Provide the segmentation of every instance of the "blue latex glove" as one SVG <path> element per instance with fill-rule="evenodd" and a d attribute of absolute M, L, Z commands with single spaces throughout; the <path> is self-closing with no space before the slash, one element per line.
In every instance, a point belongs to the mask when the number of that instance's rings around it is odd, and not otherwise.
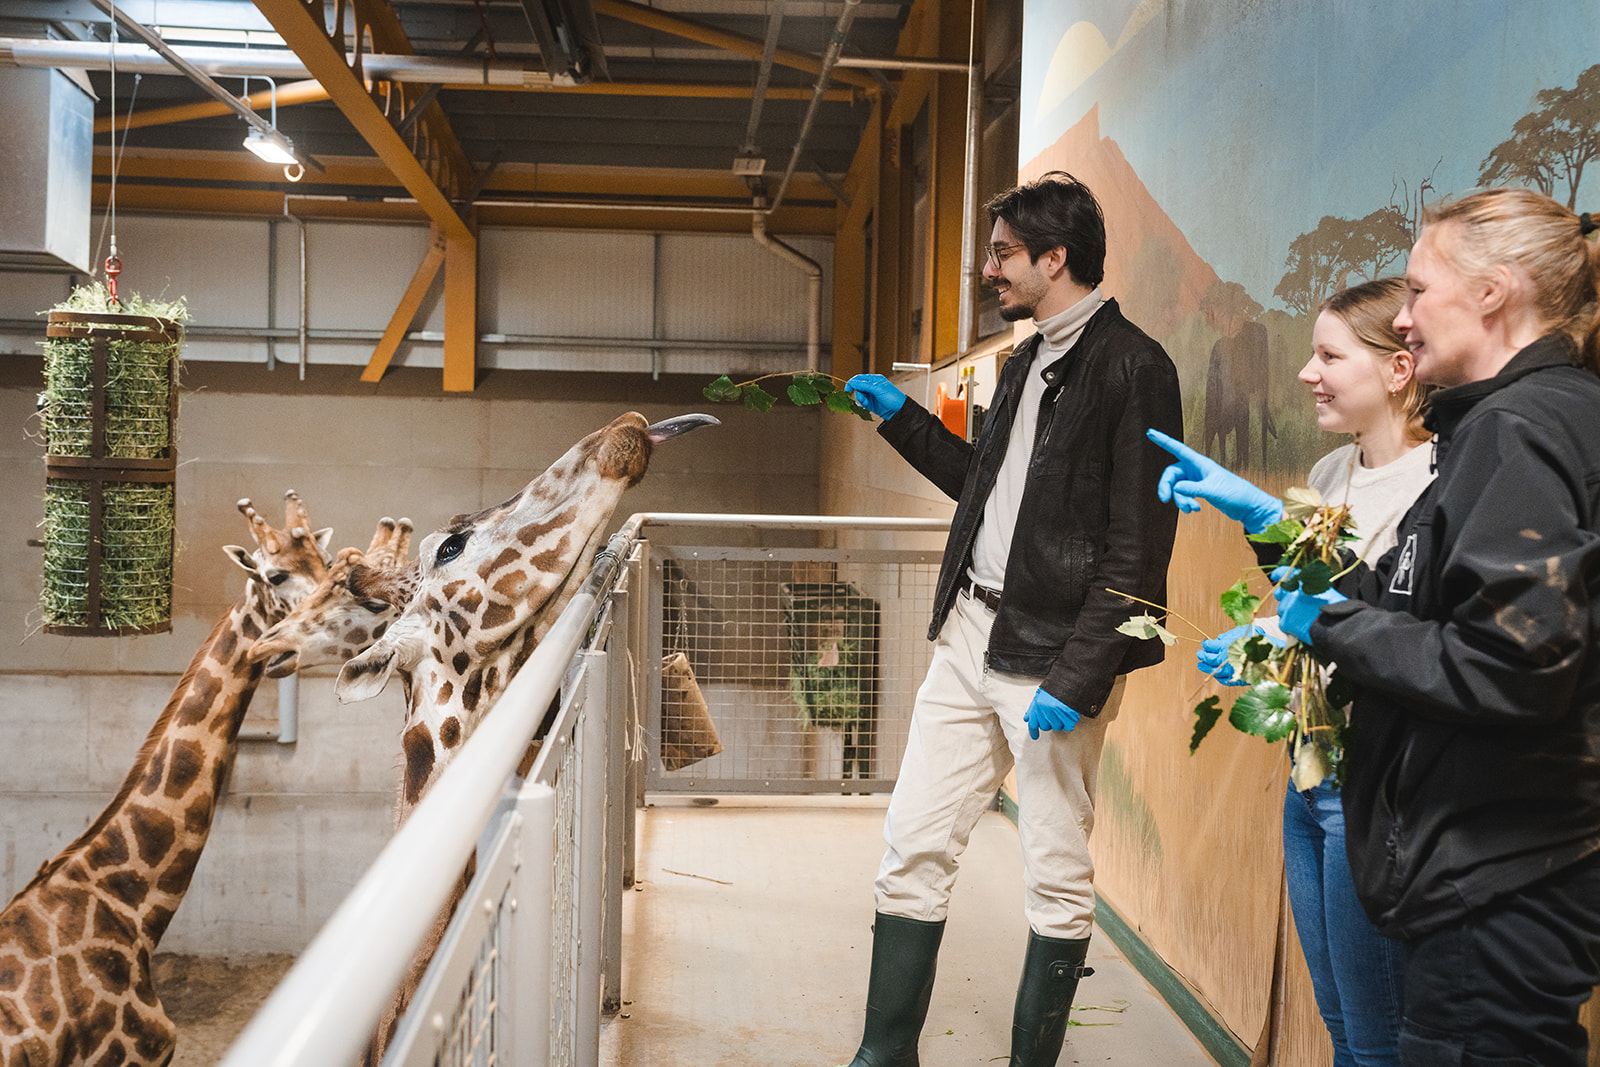
<path fill-rule="evenodd" d="M 1174 503 L 1182 512 L 1199 511 L 1199 500 L 1209 501 L 1226 516 L 1242 523 L 1248 533 L 1258 534 L 1281 519 L 1284 513 L 1281 501 L 1203 455 L 1153 428 L 1146 431 L 1149 439 L 1176 457 L 1178 461 L 1164 469 L 1158 485 L 1158 496 L 1161 501 Z"/>
<path fill-rule="evenodd" d="M 1238 679 L 1229 660 L 1229 649 L 1236 640 L 1253 633 L 1264 636 L 1275 645 L 1281 647 L 1284 643 L 1257 626 L 1246 624 L 1203 641 L 1197 656 L 1197 668 L 1221 683 L 1232 686 L 1242 686 L 1246 683 Z"/>
<path fill-rule="evenodd" d="M 1349 599 L 1332 588 L 1316 594 L 1308 594 L 1299 590 L 1287 591 L 1280 587 L 1275 589 L 1275 595 L 1279 603 L 1279 623 L 1282 630 L 1307 645 L 1311 645 L 1310 630 L 1324 607 Z M 1271 578 L 1276 585 L 1295 572 L 1295 568 L 1281 567 L 1272 572 Z"/>
<path fill-rule="evenodd" d="M 1070 732 L 1078 724 L 1080 717 L 1078 712 L 1041 688 L 1037 690 L 1024 716 L 1024 721 L 1028 726 L 1031 739 L 1037 740 L 1041 731 L 1051 731 Z"/>
<path fill-rule="evenodd" d="M 905 394 L 881 374 L 857 374 L 847 381 L 845 388 L 853 394 L 857 402 L 869 412 L 883 419 L 888 419 L 900 410 L 906 399 Z"/>

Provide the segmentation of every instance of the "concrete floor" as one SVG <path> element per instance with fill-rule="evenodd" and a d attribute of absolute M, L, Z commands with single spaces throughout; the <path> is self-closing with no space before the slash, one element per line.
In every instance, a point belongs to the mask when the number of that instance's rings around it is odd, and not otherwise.
<path fill-rule="evenodd" d="M 860 1039 L 871 946 L 872 882 L 882 851 L 881 829 L 886 798 L 658 798 L 640 813 L 636 889 L 624 902 L 623 1010 L 601 1029 L 601 1067 L 823 1067 L 849 1062 Z M 1021 911 L 1021 859 L 1015 828 L 997 812 L 982 819 L 965 856 L 951 907 L 930 1014 L 919 1049 L 923 1067 L 986 1065 L 1006 1060 L 1013 998 L 1027 934 Z M 1103 934 L 1092 941 L 1088 960 L 1097 972 L 1081 983 L 1061 1064 L 1117 1063 L 1174 1067 L 1209 1067 L 1215 1062 Z"/>

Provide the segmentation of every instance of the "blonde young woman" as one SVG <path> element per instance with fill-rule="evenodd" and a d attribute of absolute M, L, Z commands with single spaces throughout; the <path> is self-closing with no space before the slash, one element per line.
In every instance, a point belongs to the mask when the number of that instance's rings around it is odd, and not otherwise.
<path fill-rule="evenodd" d="M 1351 436 L 1353 440 L 1318 460 L 1307 479 L 1326 501 L 1348 503 L 1359 539 L 1350 546 L 1359 557 L 1375 560 L 1395 544 L 1395 526 L 1432 478 L 1428 432 L 1422 425 L 1427 389 L 1415 378 L 1413 358 L 1392 323 L 1405 300 L 1405 282 L 1391 277 L 1343 289 L 1323 304 L 1313 326 L 1312 355 L 1298 376 L 1314 399 L 1319 429 Z M 1334 1047 L 1334 1067 L 1374 1067 L 1398 1063 L 1403 967 L 1400 945 L 1377 932 L 1357 900 L 1345 850 L 1344 817 L 1340 792 L 1330 781 L 1309 782 L 1299 773 L 1286 790 L 1283 824 L 1286 884 L 1298 934 L 1312 980 L 1317 1005 Z M 1202 643 L 1199 667 L 1227 684 L 1235 684 L 1227 659 L 1229 645 L 1246 631 L 1243 627 Z"/>
<path fill-rule="evenodd" d="M 1352 875 L 1362 904 L 1380 930 L 1404 944 L 1405 984 L 1400 1056 L 1406 1065 L 1583 1067 L 1589 1041 L 1578 1015 L 1600 977 L 1600 466 L 1600 254 L 1593 221 L 1534 191 L 1504 189 L 1480 192 L 1428 210 L 1406 271 L 1408 298 L 1395 322 L 1414 358 L 1418 379 L 1442 387 L 1431 397 L 1428 424 L 1437 433 L 1437 476 L 1401 522 L 1396 549 L 1322 594 L 1278 590 L 1282 628 L 1335 662 L 1357 688 L 1342 791 Z M 1203 499 L 1250 527 L 1271 515 L 1268 495 L 1201 456 L 1181 454 L 1159 483 L 1181 507 Z"/>

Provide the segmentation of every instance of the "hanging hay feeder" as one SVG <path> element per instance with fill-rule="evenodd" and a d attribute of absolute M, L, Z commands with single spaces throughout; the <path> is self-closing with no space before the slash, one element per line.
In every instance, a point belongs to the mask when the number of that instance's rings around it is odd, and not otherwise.
<path fill-rule="evenodd" d="M 78 289 L 71 300 L 49 313 L 41 413 L 47 454 L 44 530 L 45 558 L 41 605 L 46 633 L 107 637 L 170 631 L 175 530 L 175 426 L 183 304 L 153 304 L 132 296 L 118 305 L 139 314 L 111 313 L 105 289 L 97 285 Z"/>

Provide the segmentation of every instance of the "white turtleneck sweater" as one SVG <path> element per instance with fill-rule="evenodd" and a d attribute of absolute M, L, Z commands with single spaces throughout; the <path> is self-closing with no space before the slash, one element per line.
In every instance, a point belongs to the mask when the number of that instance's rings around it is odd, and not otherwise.
<path fill-rule="evenodd" d="M 1033 320 L 1042 338 L 1026 374 L 1024 387 L 998 478 L 985 504 L 982 521 L 976 535 L 969 574 L 976 583 L 994 589 L 1002 589 L 1013 535 L 1026 482 L 1045 386 L 1042 371 L 1072 348 L 1090 319 L 1105 301 L 1097 287 L 1079 302 L 1049 318 Z"/>

